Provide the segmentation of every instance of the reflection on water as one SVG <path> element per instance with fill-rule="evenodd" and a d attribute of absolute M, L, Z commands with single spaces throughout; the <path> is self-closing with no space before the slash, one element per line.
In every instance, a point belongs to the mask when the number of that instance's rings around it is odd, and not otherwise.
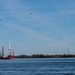
<path fill-rule="evenodd" d="M 43 58 L 38 59 L 40 58 L 34 59 L 35 58 L 31 59 L 30 58 L 28 59 L 21 59 L 7 60 L 0 60 L 0 75 L 75 75 L 75 59 L 73 58 L 64 58 L 66 59 L 62 58 L 45 58 L 41 59 Z"/>

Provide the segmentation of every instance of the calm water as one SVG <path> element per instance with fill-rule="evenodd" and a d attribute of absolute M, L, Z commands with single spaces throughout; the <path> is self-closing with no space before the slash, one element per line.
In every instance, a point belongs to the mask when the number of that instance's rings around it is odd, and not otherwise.
<path fill-rule="evenodd" d="M 64 58 L 66 59 L 62 58 L 55 58 L 51 59 L 53 58 L 48 58 L 40 59 L 36 58 L 38 59 L 21 59 L 7 60 L 1 60 L 0 58 L 0 75 L 75 75 L 75 59 L 73 58 Z"/>

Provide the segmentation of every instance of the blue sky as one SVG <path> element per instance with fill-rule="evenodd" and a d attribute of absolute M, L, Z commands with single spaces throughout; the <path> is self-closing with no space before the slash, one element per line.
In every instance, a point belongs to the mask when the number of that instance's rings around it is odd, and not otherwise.
<path fill-rule="evenodd" d="M 0 49 L 3 45 L 5 48 L 5 52 L 8 53 L 8 43 L 10 40 L 12 48 L 14 51 L 16 55 L 25 54 L 29 55 L 32 54 L 65 54 L 67 53 L 67 49 L 69 46 L 70 52 L 71 54 L 75 54 L 75 0 L 0 0 Z"/>

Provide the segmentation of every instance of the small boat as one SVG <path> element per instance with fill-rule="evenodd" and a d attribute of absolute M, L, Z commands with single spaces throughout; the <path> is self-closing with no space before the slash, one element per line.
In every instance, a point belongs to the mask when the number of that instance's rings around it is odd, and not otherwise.
<path fill-rule="evenodd" d="M 2 57 L 1 55 L 0 59 L 10 59 L 10 57 L 5 57 L 7 56 Z"/>
<path fill-rule="evenodd" d="M 8 57 L 4 58 L 0 58 L 3 59 L 11 59 Z"/>

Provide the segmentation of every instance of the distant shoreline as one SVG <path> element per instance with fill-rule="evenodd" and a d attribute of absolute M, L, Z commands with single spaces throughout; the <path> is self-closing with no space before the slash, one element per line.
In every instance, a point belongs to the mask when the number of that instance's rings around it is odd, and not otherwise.
<path fill-rule="evenodd" d="M 65 54 L 61 55 L 50 55 L 38 54 L 35 54 L 31 55 L 19 55 L 14 57 L 17 58 L 75 58 L 75 55 L 69 54 L 70 55 Z"/>

